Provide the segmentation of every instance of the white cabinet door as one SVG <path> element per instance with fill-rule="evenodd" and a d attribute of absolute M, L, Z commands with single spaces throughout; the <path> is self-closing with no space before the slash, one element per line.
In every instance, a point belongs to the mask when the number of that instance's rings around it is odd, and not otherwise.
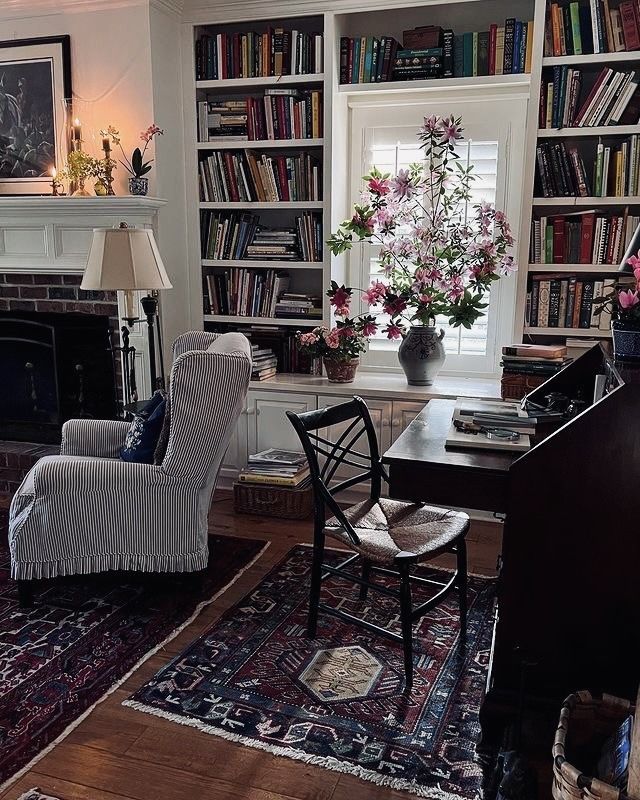
<path fill-rule="evenodd" d="M 300 413 L 316 409 L 316 396 L 311 394 L 303 394 L 261 391 L 250 391 L 248 397 L 247 418 L 248 440 L 248 453 L 253 454 L 269 448 L 278 448 L 297 451 L 302 449 L 299 439 L 286 415 L 286 410 Z"/>
<path fill-rule="evenodd" d="M 418 414 L 423 409 L 425 404 L 420 402 L 393 401 L 393 410 L 391 434 L 391 442 L 395 442 L 398 437 L 415 418 Z"/>

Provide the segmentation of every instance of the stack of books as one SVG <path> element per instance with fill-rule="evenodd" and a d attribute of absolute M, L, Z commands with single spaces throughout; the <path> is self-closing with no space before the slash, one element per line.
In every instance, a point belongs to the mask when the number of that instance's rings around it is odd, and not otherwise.
<path fill-rule="evenodd" d="M 322 173 L 320 160 L 306 153 L 288 156 L 280 154 L 261 154 L 251 150 L 238 151 L 215 151 L 199 162 L 201 199 L 206 202 L 239 202 L 318 201 L 322 199 Z"/>
<path fill-rule="evenodd" d="M 531 445 L 531 436 L 535 435 L 537 418 L 530 418 L 519 402 L 487 401 L 472 399 L 458 399 L 455 406 L 450 430 L 446 439 L 445 446 L 449 448 L 461 448 L 499 450 L 517 453 L 527 451 Z M 499 434 L 512 433 L 516 435 L 511 439 Z M 495 431 L 497 435 L 491 435 Z"/>
<path fill-rule="evenodd" d="M 542 82 L 539 115 L 539 127 L 544 129 L 567 127 L 589 127 L 622 124 L 637 124 L 640 112 L 639 98 L 637 91 L 640 80 L 639 70 L 619 71 L 608 68 L 601 70 L 587 95 L 582 97 L 583 74 L 580 70 L 557 65 L 553 70 L 553 80 Z"/>
<path fill-rule="evenodd" d="M 267 380 L 275 375 L 277 371 L 277 364 L 278 360 L 276 355 L 272 348 L 268 347 L 261 347 L 253 342 L 251 346 L 252 356 L 252 370 L 251 379 L 255 381 L 262 381 Z"/>
<path fill-rule="evenodd" d="M 279 318 L 297 318 L 320 319 L 322 316 L 322 298 L 316 295 L 284 292 L 280 296 L 275 307 L 275 316 Z"/>
<path fill-rule="evenodd" d="M 548 378 L 555 374 L 573 361 L 568 357 L 566 346 L 556 345 L 537 345 L 515 344 L 503 347 L 502 352 L 502 361 L 503 373 L 514 374 L 528 374 L 539 375 Z"/>
<path fill-rule="evenodd" d="M 320 376 L 322 372 L 322 360 L 318 358 L 312 358 L 298 347 L 296 333 L 291 327 L 262 327 L 257 324 L 253 324 L 244 330 L 245 334 L 253 344 L 257 345 L 258 349 L 270 349 L 277 357 L 277 372 L 309 374 Z M 304 327 L 303 321 L 300 327 Z"/>
<path fill-rule="evenodd" d="M 530 263 L 543 264 L 618 264 L 627 248 L 640 222 L 640 217 L 626 214 L 621 215 L 601 214 L 592 209 L 563 215 L 545 216 L 532 220 L 530 248 Z"/>
<path fill-rule="evenodd" d="M 201 251 L 202 258 L 219 260 L 240 259 L 247 257 L 247 251 L 250 243 L 254 240 L 258 226 L 259 216 L 246 212 L 237 212 L 201 210 L 200 215 Z"/>
<path fill-rule="evenodd" d="M 588 174 L 582 155 L 576 146 L 567 146 L 564 141 L 556 142 L 542 142 L 536 147 L 537 167 L 537 192 L 541 192 L 544 197 L 592 196 L 601 197 L 613 197 L 636 196 L 640 191 L 640 136 L 635 134 L 614 145 L 604 144 L 601 137 L 598 142 L 592 168 Z"/>
<path fill-rule="evenodd" d="M 545 273 L 532 276 L 526 304 L 526 318 L 530 327 L 553 328 L 560 327 L 578 329 L 590 329 L 600 331 L 609 331 L 611 319 L 609 312 L 596 313 L 599 307 L 593 304 L 594 299 L 610 293 L 616 282 L 612 279 L 601 279 L 597 280 L 564 273 L 552 274 Z"/>
<path fill-rule="evenodd" d="M 246 251 L 246 258 L 260 260 L 300 260 L 300 249 L 296 230 L 292 228 L 279 228 L 271 229 L 260 225 L 256 230 L 253 238 Z"/>
<path fill-rule="evenodd" d="M 293 487 L 299 487 L 310 483 L 310 472 L 306 457 L 303 453 L 270 448 L 254 455 L 249 455 L 248 466 L 240 472 L 239 477 L 240 482 Z"/>
<path fill-rule="evenodd" d="M 247 99 L 227 99 L 221 98 L 214 101 L 200 101 L 197 105 L 198 131 L 198 142 L 231 141 L 244 141 L 248 140 L 247 115 Z"/>
<path fill-rule="evenodd" d="M 276 27 L 261 33 L 256 32 L 203 34 L 195 42 L 195 60 L 196 80 L 215 80 L 237 78 L 267 77 L 294 74 L 319 74 L 323 72 L 323 35 L 319 33 L 308 33 Z"/>
<path fill-rule="evenodd" d="M 548 9 L 545 32 L 544 56 L 555 56 L 578 55 L 636 50 L 640 48 L 640 39 L 638 21 L 638 13 L 639 9 L 635 0 L 623 0 L 617 7 L 607 1 L 592 0 L 581 4 L 576 0 L 568 4 L 562 6 L 558 3 L 551 3 Z"/>
<path fill-rule="evenodd" d="M 234 268 L 223 272 L 217 271 L 206 276 L 208 294 L 209 314 L 222 315 L 274 318 L 278 297 L 287 289 L 289 282 L 289 273 L 271 269 L 260 270 L 256 269 Z"/>

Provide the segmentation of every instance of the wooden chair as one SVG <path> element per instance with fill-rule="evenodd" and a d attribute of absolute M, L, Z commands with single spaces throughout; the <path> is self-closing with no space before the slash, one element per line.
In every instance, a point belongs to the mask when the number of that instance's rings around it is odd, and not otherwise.
<path fill-rule="evenodd" d="M 464 513 L 381 497 L 382 479 L 389 480 L 380 459 L 376 435 L 366 402 L 355 396 L 350 402 L 300 414 L 286 412 L 297 433 L 309 463 L 314 493 L 314 541 L 308 625 L 308 636 L 315 638 L 319 610 L 403 644 L 406 688 L 411 688 L 413 673 L 412 624 L 439 603 L 454 589 L 458 589 L 462 637 L 466 635 L 467 581 L 466 536 L 470 519 Z M 360 598 L 365 600 L 369 588 L 400 599 L 401 635 L 320 602 L 321 582 L 331 575 L 346 577 L 360 586 Z M 446 583 L 411 575 L 411 567 L 449 552 L 456 553 L 457 569 Z M 356 552 L 336 568 L 323 563 L 324 545 L 327 534 Z M 340 508 L 335 495 L 365 481 L 370 481 L 369 499 L 346 508 Z M 436 595 L 414 608 L 412 604 L 411 582 L 441 587 Z M 399 592 L 371 581 L 371 575 L 399 575 Z M 343 464 L 356 468 L 357 474 L 332 484 L 336 472 Z M 329 428 L 336 425 L 345 426 L 332 442 Z M 348 569 L 359 561 L 363 563 L 360 577 Z M 368 445 L 368 453 L 355 448 L 364 436 Z M 333 515 L 327 520 L 327 509 Z"/>

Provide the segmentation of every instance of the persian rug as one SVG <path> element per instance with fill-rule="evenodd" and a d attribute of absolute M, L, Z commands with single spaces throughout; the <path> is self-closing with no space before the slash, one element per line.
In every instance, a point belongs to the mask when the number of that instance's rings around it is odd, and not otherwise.
<path fill-rule="evenodd" d="M 205 578 L 199 581 L 190 575 L 154 575 L 112 572 L 36 582 L 34 609 L 19 609 L 15 582 L 10 579 L 10 562 L 7 541 L 8 512 L 0 508 L 0 784 L 8 780 L 50 745 L 98 701 L 124 679 L 138 664 L 181 630 L 217 594 L 253 563 L 265 547 L 265 542 L 229 537 L 212 537 L 210 562 Z"/>
<path fill-rule="evenodd" d="M 469 611 L 466 649 L 460 642 L 457 598 L 454 594 L 415 625 L 415 680 L 410 696 L 403 694 L 404 676 L 401 646 L 320 612 L 317 639 L 306 638 L 306 624 L 311 551 L 299 545 L 250 593 L 123 704 L 240 743 L 357 776 L 382 785 L 441 800 L 479 797 L 483 775 L 474 750 L 479 731 L 478 711 L 484 692 L 491 640 L 496 581 L 477 577 L 469 579 Z M 397 599 L 371 591 L 367 600 L 359 601 L 355 586 L 338 577 L 323 582 L 323 600 L 379 625 L 399 630 Z M 415 604 L 428 598 L 430 589 L 415 588 Z M 423 567 L 422 574 L 443 579 L 445 572 Z M 336 565 L 345 555 L 331 550 L 327 555 Z M 390 587 L 395 578 L 375 578 Z"/>

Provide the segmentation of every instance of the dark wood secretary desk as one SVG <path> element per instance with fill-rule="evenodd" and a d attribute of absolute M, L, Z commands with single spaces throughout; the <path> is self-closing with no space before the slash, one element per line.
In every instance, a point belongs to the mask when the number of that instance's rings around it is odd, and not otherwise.
<path fill-rule="evenodd" d="M 592 400 L 596 373 L 607 374 L 608 394 L 559 427 L 526 453 L 518 456 L 482 450 L 446 450 L 444 444 L 455 401 L 432 400 L 383 456 L 390 478 L 391 497 L 505 513 L 496 620 L 486 695 L 481 714 L 484 740 L 496 736 L 505 712 L 512 713 L 526 663 L 525 692 L 556 703 L 572 691 L 588 688 L 634 698 L 640 678 L 637 662 L 640 640 L 640 369 L 619 370 L 606 347 L 597 345 L 528 396 L 539 403 L 551 391 Z"/>

